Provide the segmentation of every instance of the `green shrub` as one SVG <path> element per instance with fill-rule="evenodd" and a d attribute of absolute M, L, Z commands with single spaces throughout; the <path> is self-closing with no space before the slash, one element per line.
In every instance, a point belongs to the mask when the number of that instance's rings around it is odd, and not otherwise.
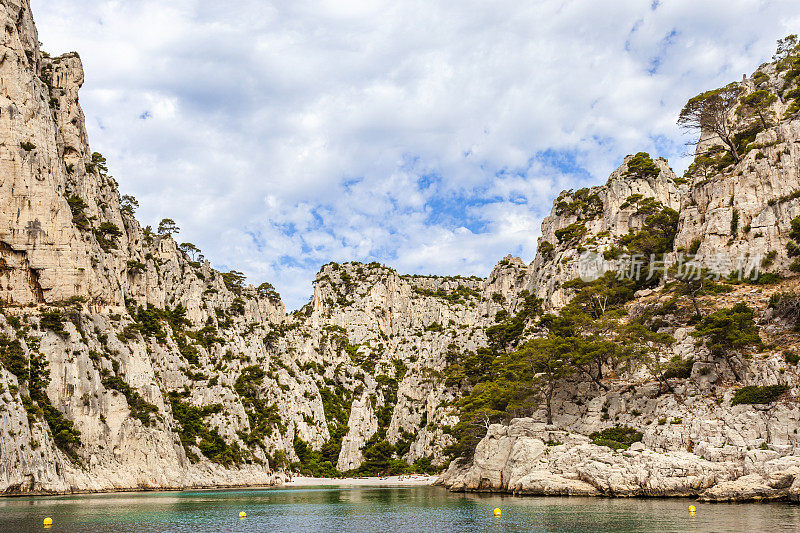
<path fill-rule="evenodd" d="M 440 288 L 435 291 L 415 286 L 412 286 L 412 290 L 416 293 L 421 295 L 439 298 L 453 304 L 460 304 L 465 303 L 471 299 L 480 297 L 481 295 L 480 291 L 459 284 L 457 288 L 450 291 Z"/>
<path fill-rule="evenodd" d="M 725 360 L 738 380 L 739 376 L 733 365 L 733 356 L 737 353 L 751 347 L 758 347 L 762 345 L 757 326 L 753 319 L 753 310 L 741 301 L 732 308 L 719 310 L 704 317 L 696 324 L 695 331 L 691 333 L 692 336 L 705 338 L 705 346 L 710 350 L 712 354 Z"/>
<path fill-rule="evenodd" d="M 690 378 L 695 359 L 691 359 L 683 360 L 680 356 L 676 355 L 669 362 L 666 366 L 663 377 L 666 379 L 675 378 Z"/>
<path fill-rule="evenodd" d="M 629 161 L 624 175 L 639 178 L 657 177 L 660 172 L 660 170 L 651 158 L 649 154 L 645 152 L 639 152 L 632 157 Z"/>
<path fill-rule="evenodd" d="M 220 404 L 214 404 L 200 408 L 183 401 L 179 393 L 173 391 L 168 394 L 172 408 L 173 416 L 179 427 L 178 432 L 188 458 L 193 462 L 200 460 L 191 450 L 191 446 L 197 446 L 205 456 L 214 462 L 226 465 L 245 463 L 245 453 L 235 442 L 230 446 L 216 429 L 209 428 L 204 419 L 212 414 L 220 412 L 224 407 Z"/>
<path fill-rule="evenodd" d="M 58 310 L 54 310 L 50 311 L 41 312 L 40 319 L 40 326 L 44 329 L 50 330 L 62 337 L 68 337 L 69 333 L 64 329 L 65 320 L 64 316 Z"/>
<path fill-rule="evenodd" d="M 244 283 L 247 277 L 242 273 L 238 271 L 233 270 L 226 273 L 221 273 L 226 288 L 235 294 L 239 294 L 244 287 Z"/>
<path fill-rule="evenodd" d="M 497 313 L 496 319 L 499 323 L 488 328 L 486 332 L 490 345 L 498 349 L 516 344 L 519 340 L 523 333 L 527 322 L 532 319 L 541 314 L 543 301 L 534 295 L 530 294 L 526 291 L 522 291 L 519 296 L 523 298 L 523 306 L 522 310 L 511 318 L 507 312 L 501 311 Z"/>
<path fill-rule="evenodd" d="M 582 237 L 587 231 L 586 226 L 582 223 L 577 222 L 555 231 L 555 235 L 560 243 L 571 243 L 576 241 Z"/>
<path fill-rule="evenodd" d="M 135 272 L 140 273 L 146 271 L 146 265 L 140 261 L 134 260 L 128 260 L 126 264 L 129 272 Z"/>
<path fill-rule="evenodd" d="M 279 294 L 272 284 L 266 282 L 261 284 L 256 288 L 260 296 L 265 297 L 273 301 L 280 301 L 280 296 Z"/>
<path fill-rule="evenodd" d="M 122 233 L 118 226 L 113 223 L 107 221 L 100 224 L 100 225 L 94 232 L 98 243 L 104 251 L 107 251 L 118 248 L 116 240 Z"/>
<path fill-rule="evenodd" d="M 27 380 L 29 372 L 28 366 L 28 362 L 21 344 L 18 339 L 12 340 L 4 336 L 0 336 L 0 361 L 6 369 L 17 377 L 21 381 Z"/>
<path fill-rule="evenodd" d="M 678 228 L 679 216 L 678 212 L 670 208 L 664 208 L 645 217 L 644 228 L 636 232 L 623 236 L 620 240 L 621 245 L 627 247 L 630 254 L 640 254 L 648 259 L 652 255 L 659 255 L 671 251 Z"/>
<path fill-rule="evenodd" d="M 88 217 L 84 211 L 89 207 L 83 200 L 83 199 L 76 195 L 72 195 L 67 198 L 68 204 L 72 214 L 72 221 L 75 226 L 81 230 L 90 230 L 90 217 Z"/>
<path fill-rule="evenodd" d="M 765 272 L 767 273 L 760 274 L 753 284 L 760 285 L 770 285 L 775 284 L 781 282 L 784 278 L 779 274 L 771 272 Z"/>
<path fill-rule="evenodd" d="M 555 208 L 555 214 L 561 216 L 576 216 L 580 219 L 591 219 L 595 218 L 601 214 L 603 209 L 603 204 L 598 194 L 592 192 L 587 188 L 583 188 L 569 194 L 570 201 L 562 200 L 557 201 Z"/>
<path fill-rule="evenodd" d="M 618 426 L 607 428 L 600 432 L 591 433 L 590 438 L 594 444 L 602 446 L 607 446 L 615 450 L 620 449 L 627 449 L 635 442 L 639 442 L 643 439 L 643 434 L 633 428 L 626 426 Z"/>
<path fill-rule="evenodd" d="M 339 477 L 341 474 L 335 467 L 332 461 L 325 458 L 320 452 L 313 449 L 296 434 L 293 443 L 293 447 L 299 461 L 291 464 L 292 468 L 298 471 L 303 475 L 311 476 L 334 477 Z"/>
<path fill-rule="evenodd" d="M 245 303 L 242 298 L 236 297 L 232 302 L 229 308 L 229 312 L 232 314 L 240 315 L 244 314 L 245 310 Z"/>
<path fill-rule="evenodd" d="M 120 376 L 108 374 L 108 371 L 103 371 L 107 374 L 102 378 L 101 382 L 104 387 L 110 390 L 118 391 L 124 395 L 128 404 L 131 416 L 136 419 L 141 421 L 145 426 L 150 426 L 153 422 L 153 415 L 159 411 L 156 406 L 148 402 L 135 390 L 128 385 Z"/>
<path fill-rule="evenodd" d="M 363 452 L 364 457 L 364 461 L 358 469 L 358 474 L 370 476 L 381 475 L 391 475 L 402 474 L 407 470 L 409 465 L 402 461 L 394 461 L 395 448 L 385 437 L 381 437 L 379 433 L 374 434 L 365 444 Z"/>
<path fill-rule="evenodd" d="M 41 353 L 37 351 L 32 341 L 28 339 L 28 346 L 32 349 L 30 359 L 28 363 L 28 372 L 21 374 L 20 383 L 26 382 L 30 395 L 22 398 L 23 404 L 31 421 L 40 416 L 44 418 L 47 423 L 56 446 L 68 456 L 75 464 L 80 462 L 76 449 L 81 446 L 80 432 L 74 427 L 74 423 L 66 418 L 59 410 L 53 407 L 45 390 L 50 376 L 47 361 Z"/>
<path fill-rule="evenodd" d="M 274 426 L 281 430 L 285 429 L 276 406 L 260 398 L 260 390 L 266 375 L 265 371 L 259 365 L 252 365 L 244 368 L 234 384 L 234 389 L 240 397 L 249 421 L 250 431 L 243 439 L 248 446 L 263 445 L 264 438 L 272 436 Z"/>
<path fill-rule="evenodd" d="M 766 254 L 766 255 L 762 260 L 761 264 L 761 268 L 764 269 L 771 267 L 777 257 L 777 250 L 772 250 Z"/>
<path fill-rule="evenodd" d="M 544 261 L 548 261 L 552 259 L 554 255 L 554 248 L 553 244 L 547 241 L 540 241 L 537 252 Z"/>
<path fill-rule="evenodd" d="M 732 405 L 747 404 L 765 404 L 772 403 L 789 390 L 788 385 L 771 385 L 767 386 L 745 386 L 736 391 L 732 400 Z"/>
<path fill-rule="evenodd" d="M 790 257 L 795 257 L 800 256 L 800 234 L 800 215 L 790 221 L 790 230 L 789 237 L 790 239 L 787 243 L 787 255 Z M 794 264 L 789 268 L 793 270 Z"/>
<path fill-rule="evenodd" d="M 322 447 L 320 451 L 323 458 L 332 464 L 336 464 L 340 453 L 342 440 L 347 433 L 352 401 L 350 394 L 343 387 L 329 388 L 324 387 L 320 389 L 320 394 L 322 398 L 323 408 L 330 435 L 330 439 Z"/>

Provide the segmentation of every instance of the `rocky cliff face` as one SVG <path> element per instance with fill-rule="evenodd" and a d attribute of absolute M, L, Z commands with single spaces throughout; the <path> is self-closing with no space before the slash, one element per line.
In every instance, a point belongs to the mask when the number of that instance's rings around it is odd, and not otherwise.
<path fill-rule="evenodd" d="M 406 460 L 442 458 L 441 449 L 448 441 L 440 427 L 452 415 L 447 403 L 453 396 L 436 376 L 449 345 L 469 350 L 486 343 L 481 326 L 501 305 L 485 301 L 486 282 L 478 278 L 403 277 L 382 265 L 327 265 L 319 274 L 312 303 L 289 316 L 271 286 L 248 287 L 234 274 L 223 274 L 192 258 L 167 234 L 157 234 L 136 222 L 132 200 L 121 197 L 101 155 L 91 152 L 77 95 L 85 76 L 77 53 L 51 58 L 40 52 L 28 1 L 8 1 L 0 6 L 4 26 L 0 121 L 3 181 L 0 185 L 0 296 L 4 304 L 0 325 L 0 390 L 3 439 L 0 454 L 0 488 L 9 492 L 33 492 L 265 484 L 275 481 L 271 459 L 297 460 L 295 443 L 300 439 L 317 451 L 340 434 L 341 451 L 332 453 L 332 464 L 345 471 L 362 465 L 364 444 L 376 435 L 392 443 L 404 440 Z"/>
<path fill-rule="evenodd" d="M 603 186 L 562 193 L 543 223 L 538 254 L 531 265 L 509 255 L 485 278 L 404 276 L 381 264 L 332 263 L 319 270 L 311 303 L 289 315 L 271 285 L 249 286 L 234 272 L 222 274 L 180 247 L 168 233 L 142 228 L 134 217 L 135 202 L 120 195 L 101 155 L 90 150 L 78 97 L 84 74 L 77 53 L 51 58 L 40 52 L 28 0 L 0 1 L 4 29 L 0 67 L 0 295 L 3 305 L 0 317 L 0 490 L 16 493 L 269 484 L 280 480 L 279 467 L 298 460 L 344 471 L 360 468 L 381 450 L 407 462 L 443 464 L 458 416 L 454 403 L 466 390 L 445 374 L 456 354 L 475 353 L 498 343 L 496 327 L 514 326 L 523 340 L 542 333 L 530 313 L 531 295 L 541 298 L 547 311 L 559 311 L 575 294 L 567 283 L 581 275 L 581 254 L 610 255 L 625 237 L 648 227 L 648 215 L 665 208 L 680 214 L 671 256 L 690 251 L 709 264 L 715 252 L 773 256 L 764 266 L 787 275 L 792 218 L 800 214 L 799 125 L 789 92 L 769 105 L 777 120 L 742 139 L 750 145 L 741 162 L 696 164 L 680 179 L 664 160 L 641 154 L 628 157 Z M 703 495 L 719 499 L 735 490 L 730 485 L 746 474 L 772 498 L 794 494 L 797 407 L 789 401 L 764 410 L 731 406 L 732 376 L 712 358 L 687 323 L 665 325 L 678 341 L 661 356 L 693 359 L 690 379 L 666 395 L 643 367 L 608 377 L 605 388 L 574 382 L 556 392 L 554 426 L 540 425 L 541 410 L 506 427 L 492 426 L 471 463 L 455 462 L 443 480 L 453 489 L 552 494 Z M 794 290 L 791 280 L 765 289 L 746 286 L 704 304 L 715 307 L 747 300 L 756 310 L 772 348 L 751 361 L 741 376 L 745 383 L 796 385 L 796 369 L 788 367 L 779 350 L 791 342 L 790 325 L 776 323 L 767 303 L 774 293 Z M 588 442 L 586 435 L 615 423 L 642 429 L 642 446 L 620 455 Z M 747 92 L 786 90 L 790 70 L 767 64 L 743 84 Z M 627 307 L 632 316 L 670 300 L 658 287 L 642 294 Z M 706 135 L 701 148 L 715 145 Z"/>
<path fill-rule="evenodd" d="M 559 309 L 571 299 L 572 293 L 564 288 L 562 284 L 580 277 L 580 255 L 587 252 L 601 254 L 617 244 L 620 239 L 631 232 L 641 229 L 650 210 L 645 208 L 655 204 L 678 210 L 689 190 L 684 180 L 679 180 L 670 168 L 666 160 L 659 158 L 652 162 L 653 168 L 643 172 L 629 167 L 635 156 L 627 156 L 620 167 L 612 173 L 606 185 L 573 191 L 565 191 L 555 200 L 552 214 L 544 219 L 536 258 L 530 266 L 523 288 L 543 299 L 548 309 Z"/>
<path fill-rule="evenodd" d="M 604 187 L 563 192 L 544 224 L 537 259 L 528 267 L 522 286 L 543 298 L 547 307 L 557 312 L 577 291 L 570 282 L 581 275 L 579 255 L 592 252 L 611 257 L 627 233 L 647 227 L 647 201 L 678 211 L 674 243 L 665 253 L 667 264 L 686 256 L 721 276 L 757 269 L 762 275 L 761 282 L 734 286 L 708 292 L 693 305 L 687 303 L 690 292 L 680 292 L 672 281 L 638 293 L 620 315 L 622 324 L 681 305 L 706 313 L 744 303 L 754 312 L 762 343 L 742 360 L 740 372 L 732 372 L 695 334 L 694 324 L 669 316 L 651 327 L 674 338 L 674 342 L 653 359 L 649 368 L 635 365 L 607 377 L 602 385 L 566 378 L 555 393 L 553 424 L 544 425 L 544 409 L 504 425 L 491 425 L 470 459 L 455 460 L 439 481 L 453 490 L 509 492 L 519 494 L 646 496 L 696 496 L 711 501 L 800 499 L 797 396 L 800 386 L 794 355 L 800 343 L 794 318 L 786 321 L 780 302 L 796 298 L 798 262 L 800 175 L 796 146 L 800 139 L 796 82 L 800 64 L 796 50 L 760 68 L 738 86 L 737 100 L 725 115 L 738 150 L 738 159 L 724 148 L 720 137 L 702 130 L 695 161 L 681 179 L 674 175 L 662 159 L 644 175 L 640 154 L 629 156 Z M 783 387 L 782 399 L 742 406 L 733 395 L 743 387 Z M 639 441 L 613 452 L 603 440 L 603 429 L 629 427 L 639 432 Z M 685 362 L 685 370 L 671 374 L 682 378 L 667 393 L 654 376 L 652 363 Z"/>
<path fill-rule="evenodd" d="M 268 284 L 255 289 L 190 257 L 169 234 L 157 234 L 136 222 L 132 200 L 121 197 L 101 155 L 91 152 L 77 95 L 85 77 L 79 56 L 73 53 L 51 58 L 40 51 L 28 1 L 2 3 L 4 23 L 0 125 L 3 173 L 0 198 L 0 296 L 3 302 L 0 380 L 4 437 L 0 459 L 0 488 L 10 492 L 33 492 L 262 484 L 274 482 L 272 458 L 281 463 L 298 460 L 295 443 L 300 439 L 316 451 L 328 445 L 324 458 L 343 471 L 359 468 L 369 439 L 402 445 L 399 456 L 409 462 L 421 459 L 443 461 L 442 448 L 451 441 L 442 428 L 453 422 L 451 402 L 456 392 L 444 386 L 440 375 L 447 350 L 474 350 L 487 342 L 483 330 L 497 311 L 517 304 L 488 298 L 520 283 L 521 261 L 497 269 L 490 282 L 476 278 L 404 276 L 378 264 L 329 264 L 319 272 L 312 301 L 301 311 L 287 315 L 278 295 Z"/>
<path fill-rule="evenodd" d="M 566 384 L 560 392 L 552 426 L 544 424 L 543 410 L 505 425 L 493 424 L 476 449 L 472 460 L 455 460 L 439 482 L 455 491 L 492 491 L 539 495 L 673 496 L 695 496 L 714 501 L 800 498 L 799 411 L 795 396 L 800 385 L 798 368 L 786 360 L 786 349 L 797 349 L 798 341 L 790 326 L 777 321 L 768 301 L 777 294 L 796 293 L 798 288 L 796 279 L 765 288 L 740 287 L 730 293 L 706 299 L 705 303 L 724 308 L 743 302 L 756 310 L 765 346 L 763 352 L 750 359 L 738 383 L 728 368 L 717 365 L 708 350 L 691 335 L 691 326 L 672 332 L 677 341 L 661 359 L 693 360 L 686 378 L 678 381 L 673 390 L 665 394 L 661 384 L 641 370 L 606 381 L 608 391 L 586 383 Z M 790 393 L 779 402 L 736 406 L 733 393 L 742 385 L 773 385 L 788 384 Z M 641 432 L 640 439 L 626 450 L 613 451 L 588 437 L 611 427 L 631 427 Z M 636 301 L 630 311 L 653 305 L 661 296 L 654 294 Z"/>

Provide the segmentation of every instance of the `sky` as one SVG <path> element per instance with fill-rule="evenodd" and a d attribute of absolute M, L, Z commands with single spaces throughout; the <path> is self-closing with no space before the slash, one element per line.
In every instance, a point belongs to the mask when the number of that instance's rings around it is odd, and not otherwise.
<path fill-rule="evenodd" d="M 643 151 L 666 157 L 679 173 L 688 165 L 689 137 L 674 124 L 682 105 L 694 95 L 748 75 L 774 54 L 776 39 L 800 31 L 800 11 L 795 0 L 574 0 L 451 0 L 283 0 L 31 0 L 43 48 L 52 54 L 79 51 L 87 77 L 80 97 L 93 150 L 103 153 L 122 193 L 139 199 L 138 220 L 154 226 L 164 217 L 173 218 L 182 229 L 177 240 L 196 244 L 217 269 L 244 271 L 250 283 L 273 282 L 290 310 L 307 303 L 318 267 L 331 261 L 378 261 L 405 273 L 484 276 L 508 253 L 533 261 L 541 224 L 560 190 L 602 184 L 627 154 Z"/>

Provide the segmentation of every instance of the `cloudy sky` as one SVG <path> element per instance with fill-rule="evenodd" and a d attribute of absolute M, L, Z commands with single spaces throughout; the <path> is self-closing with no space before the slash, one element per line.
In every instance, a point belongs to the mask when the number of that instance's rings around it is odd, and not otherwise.
<path fill-rule="evenodd" d="M 140 200 L 139 220 L 154 225 L 163 217 L 173 217 L 182 229 L 179 239 L 197 244 L 217 268 L 243 270 L 252 282 L 271 281 L 292 309 L 308 301 L 318 266 L 330 261 L 380 261 L 406 273 L 485 275 L 508 252 L 532 261 L 541 222 L 560 190 L 603 182 L 626 154 L 644 150 L 667 158 L 678 172 L 686 168 L 686 140 L 674 122 L 683 103 L 698 92 L 738 79 L 771 57 L 778 37 L 800 30 L 800 11 L 795 0 L 580 0 L 454 0 L 448 1 L 308 0 L 31 0 L 44 49 L 54 54 L 75 50 L 82 55 L 87 78 L 81 96 L 93 149 L 104 153 L 123 193 L 133 194 Z"/>

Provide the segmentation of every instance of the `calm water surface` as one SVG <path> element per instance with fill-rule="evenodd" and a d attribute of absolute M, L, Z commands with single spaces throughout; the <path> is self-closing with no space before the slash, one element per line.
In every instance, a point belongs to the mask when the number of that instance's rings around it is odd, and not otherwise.
<path fill-rule="evenodd" d="M 800 506 L 787 504 L 703 504 L 681 499 L 517 498 L 507 496 L 453 494 L 436 487 L 394 488 L 326 487 L 240 491 L 196 491 L 161 493 L 137 493 L 38 498 L 0 499 L 0 532 L 61 532 L 168 533 L 318 531 L 387 531 L 393 533 L 410 531 L 443 532 L 491 531 L 579 532 L 594 531 L 637 532 L 766 532 L 800 531 Z M 54 527 L 45 530 L 41 522 L 48 516 L 54 519 Z M 691 503 L 698 508 L 694 518 L 686 510 Z M 496 519 L 491 512 L 496 506 L 502 509 L 502 516 Z M 238 519 L 239 511 L 247 512 L 247 519 Z"/>

